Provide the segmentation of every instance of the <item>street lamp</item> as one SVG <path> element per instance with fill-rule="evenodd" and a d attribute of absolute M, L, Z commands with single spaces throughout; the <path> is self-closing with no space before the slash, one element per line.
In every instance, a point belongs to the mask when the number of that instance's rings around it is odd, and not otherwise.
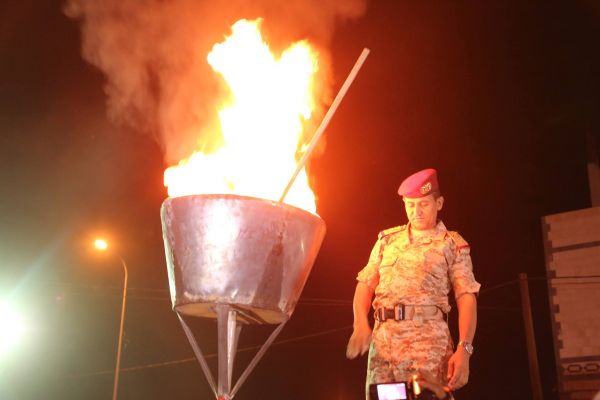
<path fill-rule="evenodd" d="M 122 345 L 124 322 L 126 299 L 128 276 L 128 272 L 127 265 L 123 258 L 117 255 L 123 267 L 124 275 L 124 279 L 121 314 L 118 342 L 115 371 L 112 400 L 117 400 L 118 385 L 119 381 L 120 363 Z M 107 240 L 98 237 L 94 242 L 94 247 L 100 251 L 107 251 L 109 246 Z"/>
<path fill-rule="evenodd" d="M 0 302 L 0 354 L 5 352 L 18 343 L 25 332 L 25 325 L 22 319 L 10 305 L 8 302 Z"/>
<path fill-rule="evenodd" d="M 108 249 L 108 245 L 107 241 L 101 238 L 97 238 L 94 242 L 94 244 L 95 248 L 101 251 L 104 251 Z"/>

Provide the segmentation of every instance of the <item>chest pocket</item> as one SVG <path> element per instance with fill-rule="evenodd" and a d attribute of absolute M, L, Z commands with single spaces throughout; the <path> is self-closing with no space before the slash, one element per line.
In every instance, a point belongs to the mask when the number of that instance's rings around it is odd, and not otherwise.
<path fill-rule="evenodd" d="M 388 285 L 391 283 L 398 258 L 395 254 L 384 254 L 382 260 L 380 264 L 379 272 L 380 278 L 380 285 Z"/>
<path fill-rule="evenodd" d="M 429 249 L 423 253 L 424 263 L 424 268 L 427 273 L 432 275 L 437 278 L 441 278 L 447 275 L 448 267 L 448 261 L 444 253 L 443 249 Z"/>

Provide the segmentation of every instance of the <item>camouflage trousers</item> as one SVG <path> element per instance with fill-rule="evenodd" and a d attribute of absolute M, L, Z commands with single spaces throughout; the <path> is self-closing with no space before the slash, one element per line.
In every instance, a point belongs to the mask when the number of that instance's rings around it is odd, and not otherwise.
<path fill-rule="evenodd" d="M 441 381 L 446 383 L 447 365 L 448 361 L 453 352 L 453 346 L 447 323 L 442 320 L 416 321 L 397 321 L 389 320 L 381 323 L 376 322 L 373 332 L 369 353 L 366 388 L 367 392 L 367 400 L 369 399 L 368 390 L 370 384 L 403 381 L 408 381 L 419 370 L 424 370 L 430 373 Z"/>

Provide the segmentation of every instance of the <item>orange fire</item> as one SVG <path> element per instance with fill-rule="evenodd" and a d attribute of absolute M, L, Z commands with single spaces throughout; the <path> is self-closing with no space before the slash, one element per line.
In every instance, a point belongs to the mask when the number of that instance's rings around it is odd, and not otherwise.
<path fill-rule="evenodd" d="M 278 201 L 296 168 L 304 122 L 308 120 L 315 108 L 314 85 L 315 76 L 318 68 L 317 53 L 304 41 L 294 43 L 277 58 L 271 51 L 260 34 L 260 21 L 239 20 L 232 27 L 232 33 L 224 42 L 214 45 L 207 59 L 212 68 L 224 78 L 232 97 L 224 101 L 224 107 L 218 112 L 223 145 L 218 150 L 210 153 L 195 152 L 190 157 L 167 169 L 164 174 L 164 183 L 171 197 L 195 194 L 219 194 L 226 193 L 250 196 Z M 315 198 L 308 184 L 307 174 L 303 168 L 284 201 L 312 212 L 316 211 Z"/>

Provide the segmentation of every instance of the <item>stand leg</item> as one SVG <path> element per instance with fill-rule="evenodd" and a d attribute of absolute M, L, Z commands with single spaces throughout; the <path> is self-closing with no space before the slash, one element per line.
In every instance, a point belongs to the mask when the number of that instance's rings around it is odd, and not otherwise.
<path fill-rule="evenodd" d="M 271 334 L 267 340 L 262 346 L 254 357 L 250 363 L 246 368 L 236 383 L 231 393 L 231 399 L 235 395 L 250 373 L 251 372 L 278 335 L 286 324 L 287 320 L 280 324 Z"/>
<path fill-rule="evenodd" d="M 204 357 L 193 335 L 193 334 L 181 315 L 176 311 L 178 317 L 186 335 L 198 360 L 210 386 L 216 398 L 217 396 L 218 398 L 215 382 L 210 370 Z"/>
<path fill-rule="evenodd" d="M 231 390 L 233 367 L 240 332 L 242 326 L 237 324 L 237 313 L 230 305 L 218 304 L 217 309 L 218 339 L 218 394 L 225 399 L 230 399 L 234 397 L 231 394 Z"/>
<path fill-rule="evenodd" d="M 233 364 L 234 366 L 235 356 L 237 351 L 238 341 L 241 331 L 242 325 L 237 325 L 237 312 L 234 310 L 230 310 L 228 314 L 227 335 L 227 344 L 228 342 L 227 353 L 228 387 L 231 388 L 232 382 Z"/>

